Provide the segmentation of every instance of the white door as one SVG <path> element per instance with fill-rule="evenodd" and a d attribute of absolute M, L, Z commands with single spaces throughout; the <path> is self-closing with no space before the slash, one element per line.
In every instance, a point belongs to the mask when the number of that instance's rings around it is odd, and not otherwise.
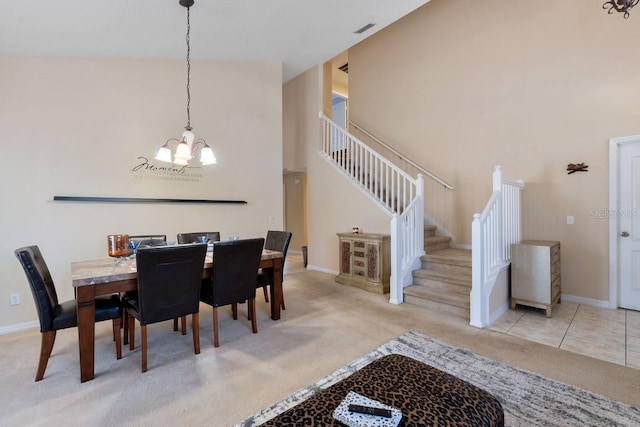
<path fill-rule="evenodd" d="M 640 138 L 636 143 L 621 144 L 620 152 L 619 210 L 614 213 L 618 219 L 619 228 L 618 233 L 620 265 L 620 307 L 629 309 L 640 310 Z"/>

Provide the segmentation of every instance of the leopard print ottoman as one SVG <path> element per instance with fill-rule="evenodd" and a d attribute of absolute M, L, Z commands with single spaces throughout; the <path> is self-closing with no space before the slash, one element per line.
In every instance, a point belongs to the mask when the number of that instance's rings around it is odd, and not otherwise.
<path fill-rule="evenodd" d="M 332 413 L 350 390 L 401 410 L 404 417 L 398 426 L 471 426 L 475 427 L 492 426 L 504 426 L 504 413 L 500 402 L 491 394 L 461 379 L 404 355 L 392 354 L 378 359 L 346 378 L 327 388 L 319 391 L 303 402 L 267 421 L 261 426 L 344 426 L 332 417 Z"/>

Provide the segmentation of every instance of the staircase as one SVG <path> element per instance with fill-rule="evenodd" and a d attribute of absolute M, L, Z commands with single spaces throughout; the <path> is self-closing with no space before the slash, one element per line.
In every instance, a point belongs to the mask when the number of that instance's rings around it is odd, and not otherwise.
<path fill-rule="evenodd" d="M 450 238 L 445 236 L 436 236 L 436 226 L 426 226 L 424 240 L 425 254 L 421 258 L 422 268 L 412 271 L 413 280 L 412 284 L 404 288 L 404 302 L 436 310 L 447 312 L 461 317 L 468 320 L 470 311 L 471 273 L 471 251 L 463 249 L 453 249 L 449 247 Z"/>
<path fill-rule="evenodd" d="M 319 155 L 354 184 L 390 217 L 391 253 L 391 277 L 389 302 L 396 305 L 405 302 L 454 313 L 468 320 L 471 326 L 484 328 L 500 315 L 500 311 L 508 309 L 508 283 L 505 274 L 510 264 L 510 245 L 520 240 L 521 191 L 524 187 L 524 181 L 508 181 L 503 178 L 500 166 L 496 166 L 492 175 L 493 193 L 482 213 L 474 214 L 471 238 L 473 257 L 470 250 L 450 249 L 450 238 L 435 235 L 436 227 L 425 227 L 424 200 L 425 189 L 423 176 L 419 173 L 415 179 L 401 168 L 320 113 L 322 145 Z M 356 125 L 354 126 L 402 159 L 407 158 Z M 429 178 L 449 189 L 454 188 L 428 171 L 423 170 Z"/>

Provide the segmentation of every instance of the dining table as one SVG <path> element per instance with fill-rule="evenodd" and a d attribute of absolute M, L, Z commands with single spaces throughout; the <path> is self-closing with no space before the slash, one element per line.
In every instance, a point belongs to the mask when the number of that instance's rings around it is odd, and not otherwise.
<path fill-rule="evenodd" d="M 135 262 L 135 257 L 126 257 L 122 258 L 107 258 L 95 260 L 71 262 L 71 276 L 73 285 L 75 289 L 77 309 L 77 325 L 79 340 L 80 372 L 81 382 L 85 382 L 93 379 L 95 375 L 94 367 L 95 353 L 95 300 L 98 296 L 124 292 L 137 289 L 137 272 Z M 260 268 L 272 275 L 273 286 L 270 286 L 270 301 L 271 317 L 274 321 L 280 319 L 280 311 L 282 298 L 282 278 L 283 256 L 282 252 L 264 249 L 261 257 Z M 206 255 L 203 270 L 203 278 L 211 277 L 211 271 L 214 260 L 213 251 L 209 250 Z"/>

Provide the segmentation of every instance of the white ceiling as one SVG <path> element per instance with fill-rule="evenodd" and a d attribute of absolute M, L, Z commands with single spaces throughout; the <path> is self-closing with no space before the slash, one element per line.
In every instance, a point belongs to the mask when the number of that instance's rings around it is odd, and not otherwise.
<path fill-rule="evenodd" d="M 287 81 L 315 65 L 325 62 L 430 0 L 197 0 L 191 8 L 191 58 L 198 60 L 239 61 L 274 61 L 283 63 L 283 82 Z M 185 58 L 186 9 L 173 0 L 0 0 L 0 55 L 138 58 Z M 370 23 L 377 25 L 360 35 L 353 32 Z"/>

